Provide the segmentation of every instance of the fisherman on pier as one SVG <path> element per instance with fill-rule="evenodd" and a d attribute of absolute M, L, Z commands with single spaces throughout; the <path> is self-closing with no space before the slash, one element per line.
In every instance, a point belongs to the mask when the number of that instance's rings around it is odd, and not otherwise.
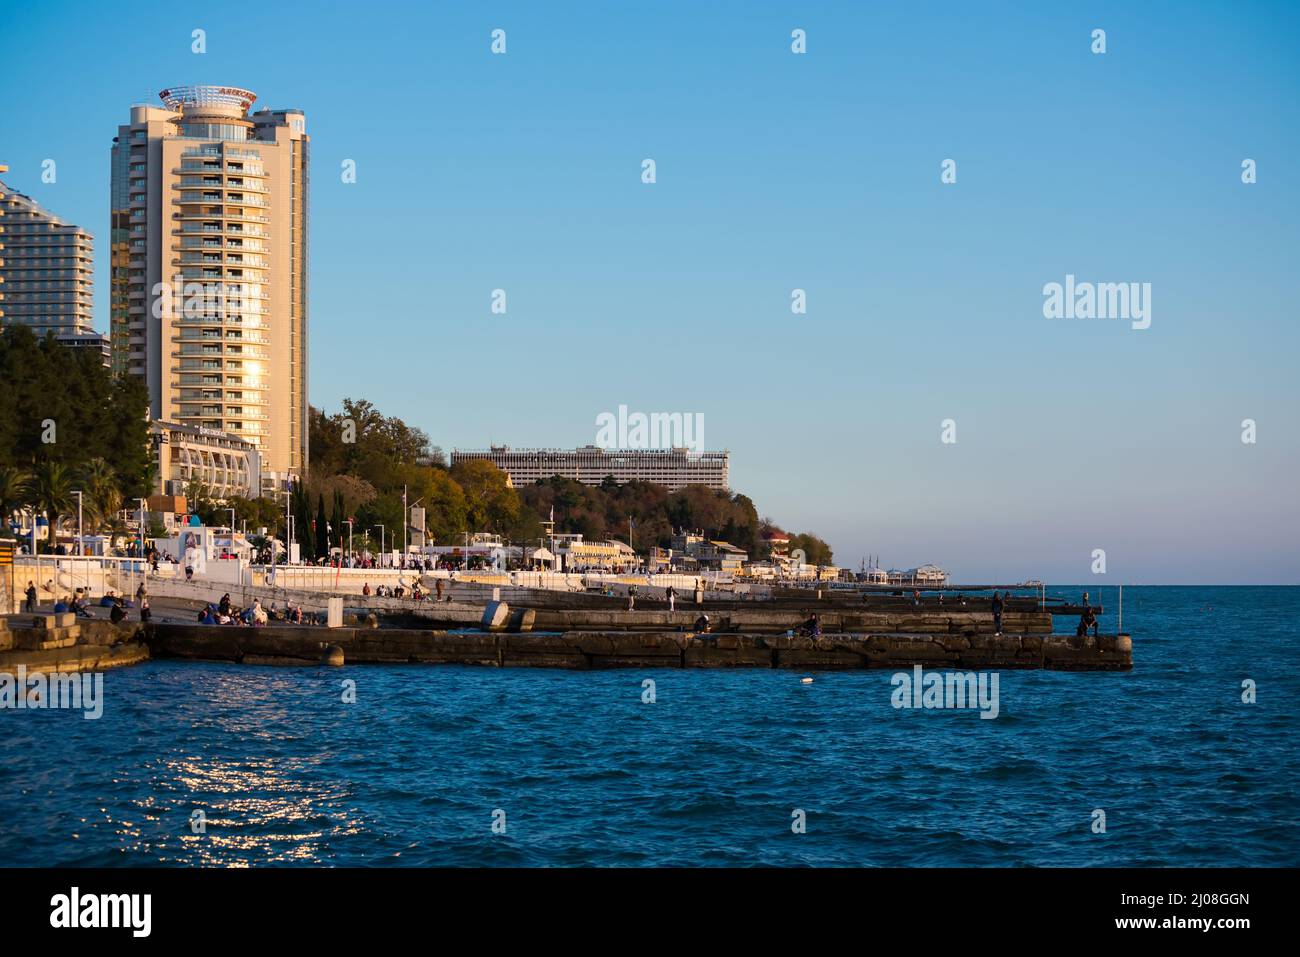
<path fill-rule="evenodd" d="M 1092 628 L 1094 636 L 1097 637 L 1098 623 L 1098 617 L 1090 606 L 1085 606 L 1076 630 L 1076 637 L 1086 637 L 1089 628 Z"/>

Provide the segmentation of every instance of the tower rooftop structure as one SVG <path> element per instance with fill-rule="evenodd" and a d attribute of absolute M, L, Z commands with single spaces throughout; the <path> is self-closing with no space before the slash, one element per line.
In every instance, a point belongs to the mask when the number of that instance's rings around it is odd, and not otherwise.
<path fill-rule="evenodd" d="M 161 90 L 158 96 L 168 108 L 174 111 L 195 113 L 212 111 L 240 115 L 246 114 L 257 98 L 256 94 L 246 89 L 226 86 L 208 85 L 186 85 Z"/>

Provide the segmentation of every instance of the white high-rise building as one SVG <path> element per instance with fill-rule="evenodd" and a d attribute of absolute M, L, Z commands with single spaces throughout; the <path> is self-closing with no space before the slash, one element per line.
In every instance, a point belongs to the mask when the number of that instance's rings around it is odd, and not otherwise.
<path fill-rule="evenodd" d="M 304 475 L 308 464 L 307 354 L 308 148 L 304 114 L 298 110 L 249 110 L 257 96 L 244 89 L 219 86 L 191 86 L 163 90 L 161 106 L 133 105 L 129 123 L 120 127 L 112 148 L 111 323 L 115 370 L 147 380 L 152 418 L 238 437 L 258 448 L 266 489 L 283 488 L 286 477 Z"/>

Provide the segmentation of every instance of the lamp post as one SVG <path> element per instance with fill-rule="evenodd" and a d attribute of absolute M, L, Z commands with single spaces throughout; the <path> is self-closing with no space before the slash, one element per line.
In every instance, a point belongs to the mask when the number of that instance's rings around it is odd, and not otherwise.
<path fill-rule="evenodd" d="M 71 493 L 78 497 L 78 556 L 84 556 L 83 521 L 83 492 L 79 490 L 75 490 Z"/>
<path fill-rule="evenodd" d="M 345 523 L 349 526 L 348 555 L 349 561 L 351 561 L 353 554 L 353 519 L 347 519 Z"/>
<path fill-rule="evenodd" d="M 143 561 L 145 555 L 144 536 L 145 530 L 144 526 L 145 518 L 145 508 L 146 500 L 143 498 L 137 498 L 140 506 L 139 515 L 139 541 L 140 545 L 139 552 L 139 558 Z"/>
<path fill-rule="evenodd" d="M 380 567 L 385 567 L 385 526 L 381 524 L 376 525 L 381 531 L 381 544 Z"/>

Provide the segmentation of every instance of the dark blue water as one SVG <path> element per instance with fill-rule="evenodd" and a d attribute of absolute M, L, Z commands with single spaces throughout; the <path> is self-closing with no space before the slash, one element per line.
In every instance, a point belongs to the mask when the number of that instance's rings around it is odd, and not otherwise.
<path fill-rule="evenodd" d="M 811 685 L 789 672 L 652 670 L 585 673 L 416 666 L 298 669 L 157 662 L 105 675 L 105 716 L 90 722 L 76 712 L 0 711 L 0 865 L 293 864 L 360 865 L 1300 865 L 1300 843 L 1294 823 L 1300 780 L 1296 758 L 1299 588 L 1125 588 L 1124 626 L 1134 634 L 1134 671 L 1126 674 L 1000 673 L 1000 717 L 982 721 L 976 711 L 894 710 L 889 672 L 819 673 Z M 1113 628 L 1115 589 L 1090 590 L 1108 605 L 1102 629 Z M 1241 703 L 1243 679 L 1258 683 L 1258 703 Z M 341 703 L 342 680 L 356 680 L 357 703 Z M 642 704 L 642 679 L 655 680 L 657 703 Z M 806 812 L 806 834 L 790 830 L 794 808 Z M 206 834 L 190 832 L 195 809 L 207 814 Z M 1092 833 L 1093 809 L 1105 810 L 1106 833 Z M 505 811 L 505 834 L 490 829 L 496 809 Z"/>

